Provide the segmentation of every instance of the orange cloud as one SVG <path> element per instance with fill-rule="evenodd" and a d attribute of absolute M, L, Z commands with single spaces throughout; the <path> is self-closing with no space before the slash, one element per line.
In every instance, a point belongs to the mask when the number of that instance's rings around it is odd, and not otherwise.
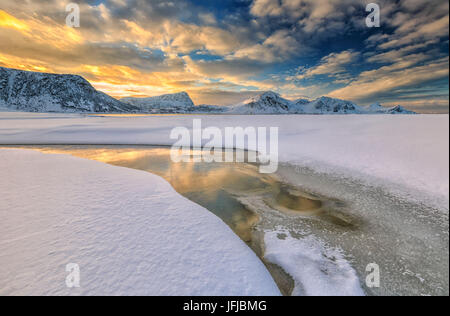
<path fill-rule="evenodd" d="M 33 59 L 26 59 L 0 53 L 0 67 L 12 68 L 19 69 L 27 71 L 49 72 L 53 72 L 46 63 L 43 63 Z"/>
<path fill-rule="evenodd" d="M 15 29 L 21 31 L 29 31 L 30 29 L 27 24 L 18 19 L 13 16 L 2 10 L 0 10 L 0 27 L 6 28 L 10 28 Z"/>

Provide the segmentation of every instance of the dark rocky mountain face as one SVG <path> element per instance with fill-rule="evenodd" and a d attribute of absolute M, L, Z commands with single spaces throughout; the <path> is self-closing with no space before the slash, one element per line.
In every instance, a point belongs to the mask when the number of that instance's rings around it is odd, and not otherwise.
<path fill-rule="evenodd" d="M 86 80 L 80 76 L 72 75 L 64 75 L 30 72 L 4 68 L 0 67 L 0 101 L 9 108 L 16 110 L 35 112 L 133 112 L 137 110 L 134 106 L 123 103 L 103 93 L 98 91 Z"/>
<path fill-rule="evenodd" d="M 320 97 L 320 98 L 312 102 L 313 107 L 317 112 L 324 113 L 329 113 L 350 114 L 348 113 L 354 114 L 358 114 L 363 112 L 361 108 L 350 101 L 335 99 L 327 97 Z"/>

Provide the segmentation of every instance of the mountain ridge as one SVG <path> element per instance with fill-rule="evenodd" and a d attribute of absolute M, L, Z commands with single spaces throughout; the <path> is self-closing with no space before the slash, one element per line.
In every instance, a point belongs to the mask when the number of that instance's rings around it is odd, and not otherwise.
<path fill-rule="evenodd" d="M 232 114 L 310 114 L 373 114 L 417 114 L 398 105 L 394 107 L 383 107 L 379 102 L 372 105 L 365 107 L 360 106 L 350 101 L 333 98 L 325 96 L 320 97 L 314 100 L 300 99 L 292 101 L 282 97 L 277 93 L 270 91 L 264 92 L 234 106 L 230 106 L 227 113 Z"/>
<path fill-rule="evenodd" d="M 195 104 L 187 93 L 183 91 L 178 93 L 170 94 L 165 94 L 158 96 L 148 97 L 142 98 L 126 97 L 119 100 L 123 102 L 137 107 L 143 111 L 150 111 L 156 109 L 166 109 L 170 108 L 182 110 L 183 109 L 187 109 L 195 106 Z"/>
<path fill-rule="evenodd" d="M 250 115 L 263 114 L 416 114 L 399 105 L 392 107 L 383 107 L 379 102 L 365 107 L 360 106 L 350 101 L 337 99 L 323 96 L 314 100 L 300 99 L 292 101 L 284 98 L 278 93 L 271 91 L 265 91 L 233 106 L 195 105 L 187 92 L 181 92 L 151 97 L 141 98 L 126 97 L 118 100 L 102 92 L 98 91 L 85 79 L 79 75 L 41 73 L 0 67 L 0 107 L 15 110 L 33 112 L 58 112 L 81 113 L 85 112 L 128 113 L 168 113 L 179 114 L 198 113 Z"/>

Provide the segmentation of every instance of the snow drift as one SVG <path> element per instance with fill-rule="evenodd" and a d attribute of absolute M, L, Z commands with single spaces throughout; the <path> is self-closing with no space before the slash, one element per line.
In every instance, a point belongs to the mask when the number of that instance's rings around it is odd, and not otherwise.
<path fill-rule="evenodd" d="M 0 208 L 0 229 L 1 233 L 0 252 L 0 294 L 5 295 L 228 295 L 232 296 L 261 295 L 280 295 L 279 290 L 261 261 L 221 220 L 206 210 L 181 196 L 163 179 L 149 173 L 105 164 L 64 155 L 54 155 L 25 150 L 9 150 L 1 149 L 0 154 L 0 190 L 2 197 Z M 76 263 L 80 269 L 80 288 L 68 288 L 65 281 L 67 276 L 66 267 L 69 263 Z"/>

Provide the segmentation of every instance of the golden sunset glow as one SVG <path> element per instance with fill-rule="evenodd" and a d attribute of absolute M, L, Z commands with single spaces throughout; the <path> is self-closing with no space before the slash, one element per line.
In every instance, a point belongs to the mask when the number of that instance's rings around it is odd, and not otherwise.
<path fill-rule="evenodd" d="M 223 105 L 237 103 L 257 93 L 272 90 L 287 98 L 314 98 L 325 95 L 365 104 L 379 100 L 388 105 L 408 102 L 414 108 L 448 108 L 448 39 L 448 2 L 440 0 L 426 12 L 407 13 L 402 0 L 392 9 L 415 23 L 405 28 L 386 17 L 385 23 L 391 29 L 372 33 L 360 27 L 354 16 L 335 16 L 332 12 L 339 12 L 339 3 L 330 3 L 327 7 L 316 6 L 314 0 L 286 0 L 279 4 L 264 0 L 252 0 L 245 9 L 222 4 L 228 11 L 219 11 L 217 3 L 194 5 L 188 0 L 164 1 L 99 1 L 93 4 L 80 1 L 80 28 L 66 26 L 66 0 L 30 1 L 25 4 L 10 0 L 3 0 L 0 10 L 0 66 L 31 71 L 82 75 L 96 88 L 117 98 L 130 96 L 142 97 L 187 91 L 196 104 L 212 104 Z M 328 43 L 341 34 L 344 24 L 357 29 L 347 35 L 355 38 L 346 47 L 330 52 Z M 348 4 L 356 10 L 364 9 L 357 0 Z M 417 88 L 426 85 L 430 87 L 425 93 L 416 93 Z M 361 49 L 361 41 L 367 44 Z"/>
<path fill-rule="evenodd" d="M 29 31 L 29 27 L 18 19 L 13 16 L 9 15 L 6 11 L 0 10 L 0 27 L 7 28 L 12 28 L 21 31 Z"/>

